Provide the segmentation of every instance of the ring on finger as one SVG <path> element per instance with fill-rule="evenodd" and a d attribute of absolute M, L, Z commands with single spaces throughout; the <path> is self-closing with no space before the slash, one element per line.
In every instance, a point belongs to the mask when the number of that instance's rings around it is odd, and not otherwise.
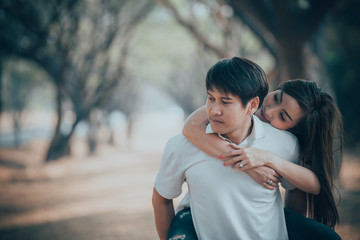
<path fill-rule="evenodd" d="M 241 161 L 239 164 L 240 169 L 241 168 L 245 166 L 244 165 Z"/>
<path fill-rule="evenodd" d="M 270 185 L 274 182 L 270 179 L 269 178 L 268 185 Z"/>

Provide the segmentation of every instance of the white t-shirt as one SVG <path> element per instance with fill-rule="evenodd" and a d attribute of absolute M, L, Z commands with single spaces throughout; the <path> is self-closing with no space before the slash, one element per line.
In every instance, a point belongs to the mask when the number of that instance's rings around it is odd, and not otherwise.
<path fill-rule="evenodd" d="M 243 171 L 229 167 L 223 166 L 223 162 L 204 153 L 187 140 L 182 134 L 170 139 L 165 148 L 160 168 L 154 185 L 159 194 L 165 198 L 172 199 L 180 195 L 183 183 L 187 181 L 189 192 L 190 205 L 194 224 L 199 239 L 252 239 L 288 239 L 281 197 L 278 189 L 269 190 L 258 184 Z M 254 126 L 252 132 L 240 145 L 246 145 L 270 151 L 282 158 L 294 162 L 298 162 L 298 144 L 295 136 L 285 131 L 279 130 L 266 123 L 262 122 L 254 115 Z M 293 188 L 292 186 L 284 184 L 285 189 Z"/>

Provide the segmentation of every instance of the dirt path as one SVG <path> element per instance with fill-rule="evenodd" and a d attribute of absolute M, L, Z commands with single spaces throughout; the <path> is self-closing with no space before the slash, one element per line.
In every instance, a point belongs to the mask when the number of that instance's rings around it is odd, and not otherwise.
<path fill-rule="evenodd" d="M 44 168 L 36 168 L 25 172 L 21 170 L 7 174 L 7 179 L 2 179 L 0 191 L 0 239 L 6 239 L 98 239 L 156 239 L 151 204 L 151 197 L 153 181 L 160 159 L 159 155 L 153 155 L 137 153 L 121 152 L 113 148 L 105 148 L 96 157 L 79 160 L 66 160 L 50 164 Z M 2 173 L 7 170 L 1 169 Z"/>
<path fill-rule="evenodd" d="M 90 239 L 157 239 L 152 212 L 151 199 L 153 181 L 160 161 L 160 154 L 148 154 L 121 150 L 114 148 L 104 147 L 96 157 L 76 159 L 68 159 L 48 164 L 44 167 L 36 166 L 26 170 L 6 167 L 0 167 L 0 236 L 1 240 L 34 239 L 75 240 Z M 341 177 L 344 186 L 341 190 L 342 196 L 342 201 L 340 206 L 342 223 L 337 229 L 343 239 L 360 239 L 360 204 L 360 160 L 351 155 L 346 159 Z M 10 153 L 0 149 L 0 158 L 5 158 Z"/>

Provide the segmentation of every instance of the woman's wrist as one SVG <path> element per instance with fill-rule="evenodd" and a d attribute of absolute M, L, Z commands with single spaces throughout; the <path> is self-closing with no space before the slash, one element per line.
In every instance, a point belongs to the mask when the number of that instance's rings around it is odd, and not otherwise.
<path fill-rule="evenodd" d="M 276 169 L 276 165 L 277 167 L 280 161 L 280 158 L 276 155 L 270 152 L 268 152 L 266 157 L 265 158 L 265 165 L 271 168 Z"/>

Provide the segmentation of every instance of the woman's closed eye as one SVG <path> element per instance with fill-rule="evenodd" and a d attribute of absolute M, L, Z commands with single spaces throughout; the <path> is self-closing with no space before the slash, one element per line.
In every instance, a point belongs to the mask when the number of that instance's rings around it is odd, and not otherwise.
<path fill-rule="evenodd" d="M 281 112 L 280 114 L 280 118 L 284 123 L 286 121 L 284 115 L 285 114 Z"/>
<path fill-rule="evenodd" d="M 274 99 L 275 103 L 278 103 L 279 101 L 278 94 L 274 94 Z"/>

